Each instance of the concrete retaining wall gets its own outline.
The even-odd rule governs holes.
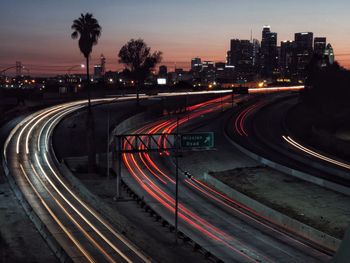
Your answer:
[[[143,124],[149,120],[156,118],[157,116],[154,114],[146,112],[142,112],[142,113],[137,114],[123,121],[113,129],[112,134],[112,135],[121,134],[122,134],[134,128]]]
[[[225,184],[213,177],[206,173],[199,179],[200,179],[206,183],[211,185],[231,198],[240,203],[250,208],[258,213],[268,220],[277,225],[295,234],[313,242],[325,248],[335,252],[338,248],[341,242],[341,241],[331,236],[309,226],[302,223],[279,212],[266,206],[263,204],[231,188]]]

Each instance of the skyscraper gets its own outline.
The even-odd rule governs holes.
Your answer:
[[[326,47],[327,43],[326,42],[326,37],[315,37],[314,40],[314,53],[320,55],[324,55],[324,54]]]
[[[262,33],[261,50],[261,60],[262,66],[261,64],[262,74],[265,76],[272,76],[278,68],[278,61],[277,40],[277,33],[271,32],[270,30],[270,26],[264,26],[263,29]]]
[[[294,42],[289,40],[287,40],[281,42],[280,57],[280,61],[279,59],[280,64],[281,74],[284,76],[290,76],[291,73],[293,69],[293,63],[292,65],[293,60],[294,44]]]
[[[305,75],[305,69],[306,67],[309,63],[312,57],[313,53],[313,33],[311,32],[302,32],[300,33],[295,33],[295,47],[294,62],[296,74],[300,77],[304,77]]]
[[[253,44],[248,40],[231,39],[230,48],[230,53],[229,65],[234,66],[235,68],[236,73],[241,76],[247,76],[252,74],[253,72]]]
[[[253,57],[252,63],[254,67],[258,67],[260,63],[260,44],[259,40],[255,39],[253,39],[252,44],[253,51],[252,52],[252,59]]]

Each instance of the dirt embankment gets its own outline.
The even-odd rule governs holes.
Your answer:
[[[350,222],[350,198],[346,196],[336,193],[307,182],[285,175],[263,166],[256,166],[258,167],[240,168],[219,172],[211,172],[210,174],[227,185],[264,204],[297,220],[311,226],[337,238],[342,238]]]

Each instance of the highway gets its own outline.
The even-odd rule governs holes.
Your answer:
[[[82,101],[59,105],[34,113],[17,125],[8,138],[5,144],[4,151],[5,162],[20,189],[33,209],[45,224],[51,233],[74,262],[150,262],[152,261],[122,235],[97,212],[80,198],[79,194],[66,181],[60,172],[59,165],[51,151],[50,137],[53,129],[60,119],[69,114],[86,106],[86,101]],[[111,102],[115,98],[94,100],[93,103]]]
[[[350,182],[350,178],[348,174],[350,168],[350,164],[338,158],[331,156],[309,146],[295,138],[290,133],[285,123],[285,117],[289,109],[297,103],[297,97],[288,95],[272,96],[256,101],[238,111],[232,117],[227,126],[227,134],[236,142],[248,150],[275,162],[291,168],[312,175],[315,179],[311,179],[316,183],[318,178],[327,181],[331,187],[336,186],[332,190],[341,189],[342,193],[349,193]]]
[[[6,141],[3,154],[6,165],[21,191],[50,232],[74,262],[152,262],[148,257],[123,236],[96,211],[80,198],[79,193],[68,184],[60,170],[60,165],[55,158],[51,143],[51,135],[54,128],[62,118],[86,106],[86,101],[79,101],[51,107],[32,114],[17,125]],[[208,251],[225,262],[327,262],[331,257],[329,253],[293,235],[286,230],[278,228],[253,211],[232,200],[194,178],[189,178],[180,172],[179,230],[194,240]],[[124,153],[123,158],[125,168],[123,177],[124,181],[137,191],[155,211],[172,223],[174,216],[174,205],[175,175],[171,163],[172,151],[166,151],[160,154],[140,153]],[[212,100],[189,107],[187,113],[180,115],[179,124],[183,131],[186,127],[208,121],[212,118],[219,118],[222,110],[231,107],[231,95]],[[152,133],[170,133],[176,130],[176,117],[167,117],[141,126],[133,132]],[[113,102],[114,98],[94,100],[93,104]],[[245,97],[238,95],[234,102],[238,102]]]
[[[223,261],[228,262],[327,262],[331,257],[327,253],[294,236],[285,229],[280,229],[258,214],[227,197],[195,178],[188,178],[184,173],[180,173],[179,184],[179,230],[194,240],[208,251]],[[173,151],[166,150],[160,153],[123,153],[123,161],[128,174],[123,174],[123,180],[154,210],[171,223],[174,222],[175,204],[175,177],[174,166],[169,162],[173,156]],[[186,125],[192,125],[197,122],[208,122],[212,118],[218,118],[223,108],[231,107],[231,99],[228,95],[224,100],[224,107],[217,99],[191,107],[189,113],[182,115],[178,121],[182,131],[186,129]],[[154,134],[175,132],[177,127],[177,117],[170,117],[146,124],[132,132]],[[125,150],[130,150],[129,144],[123,144]],[[243,98],[237,96],[235,103]],[[167,143],[163,141],[165,148]],[[140,145],[140,150],[144,147]]]

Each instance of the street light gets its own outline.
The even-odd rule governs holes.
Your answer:
[[[68,75],[70,75],[72,70],[75,68],[80,67],[81,68],[85,68],[85,65],[83,64],[78,64],[80,65],[75,65],[69,68],[68,68],[67,72],[68,70]]]

